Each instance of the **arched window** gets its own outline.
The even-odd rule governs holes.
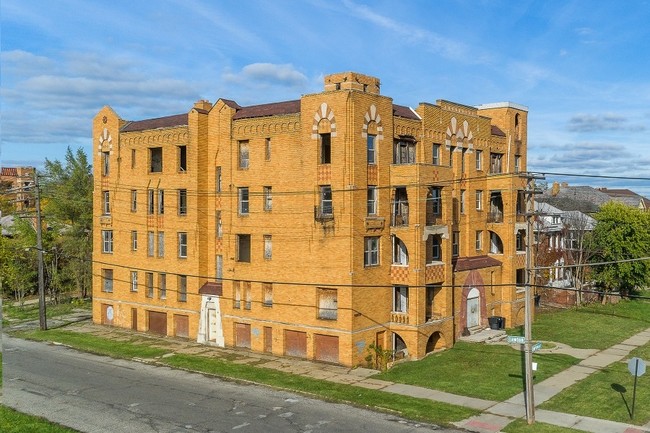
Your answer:
[[[408,265],[409,258],[408,255],[408,251],[406,246],[403,241],[396,236],[394,235],[392,236],[393,250],[393,265]]]

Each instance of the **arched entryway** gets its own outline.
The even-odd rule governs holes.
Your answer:
[[[436,331],[436,332],[432,333],[427,342],[425,352],[427,354],[443,347],[445,343],[444,338],[440,332]]]
[[[466,325],[468,329],[474,328],[480,326],[480,291],[476,288],[471,288],[467,296],[467,314]]]
[[[407,347],[405,342],[397,333],[393,333],[393,342],[394,359],[402,359],[408,356],[408,352]]]

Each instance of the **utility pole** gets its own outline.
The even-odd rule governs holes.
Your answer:
[[[47,330],[46,307],[44,279],[44,264],[42,238],[41,206],[40,201],[40,190],[36,168],[34,171],[34,177],[36,217],[37,252],[38,256],[38,282],[39,304],[39,322],[41,330]]]
[[[533,424],[535,421],[535,410],[533,380],[532,357],[532,298],[533,294],[532,287],[534,283],[533,255],[534,233],[534,221],[535,213],[534,204],[535,184],[534,179],[543,179],[543,176],[535,175],[527,172],[526,200],[527,230],[526,255],[526,276],[527,274],[525,289],[525,323],[524,321],[525,355],[524,359],[525,367],[525,403],[527,424]]]

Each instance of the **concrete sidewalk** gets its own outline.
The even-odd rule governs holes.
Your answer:
[[[457,427],[480,433],[496,433],[516,419],[525,418],[524,393],[520,393],[503,402],[479,399],[416,386],[395,383],[371,378],[377,371],[364,368],[351,368],[259,353],[233,348],[218,348],[180,339],[165,337],[123,329],[96,325],[89,321],[79,321],[79,316],[71,318],[70,323],[75,323],[67,329],[124,341],[133,341],[135,336],[169,351],[168,357],[174,353],[180,353],[227,359],[231,362],[258,366],[318,379],[407,396],[427,399],[475,409],[481,411],[480,415],[455,423]],[[606,367],[627,357],[631,351],[650,342],[650,327],[618,344],[600,351],[589,349],[574,349],[565,345],[558,345],[552,349],[542,349],[541,353],[564,353],[583,360],[579,363],[535,385],[534,396],[536,406],[548,400],[573,384]],[[640,426],[545,410],[536,410],[536,421],[596,433],[650,433],[650,424]],[[56,324],[66,323],[65,319]]]

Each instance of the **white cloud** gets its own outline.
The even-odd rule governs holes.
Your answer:
[[[301,89],[305,87],[309,81],[305,75],[299,71],[295,69],[293,65],[289,64],[255,63],[244,66],[239,73],[227,72],[223,74],[223,78],[226,82],[235,83],[241,86],[252,87],[280,86]]]

